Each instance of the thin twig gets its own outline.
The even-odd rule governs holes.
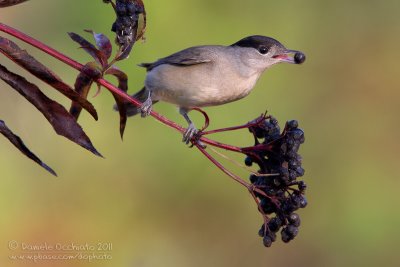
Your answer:
[[[263,114],[253,122],[250,122],[242,125],[231,127],[224,128],[207,131],[203,132],[202,135],[205,135],[217,133],[228,131],[230,131],[244,129],[255,126],[259,125],[262,122],[267,118],[266,115],[267,114]]]
[[[222,153],[211,147],[210,148],[211,150],[218,155],[223,158],[227,160],[237,166],[247,171],[256,176],[261,177],[279,176],[279,174],[278,173],[262,174],[254,171],[250,168],[230,158]]]

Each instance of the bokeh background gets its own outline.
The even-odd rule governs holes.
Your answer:
[[[40,113],[4,83],[0,81],[0,117],[20,136],[31,149],[58,172],[59,178],[54,178],[22,155],[5,138],[0,138],[0,266],[305,266],[400,266],[399,160],[400,108],[399,58],[400,32],[400,2],[396,0],[333,1],[199,0],[181,0],[157,1],[145,0],[148,17],[147,41],[136,45],[131,58],[117,65],[129,74],[130,92],[140,89],[146,72],[135,64],[154,60],[186,47],[201,44],[230,44],[245,36],[259,34],[275,37],[289,48],[301,50],[309,57],[303,66],[278,65],[263,75],[252,94],[244,100],[224,106],[208,108],[212,128],[242,124],[267,110],[282,122],[297,118],[306,134],[306,141],[301,150],[306,171],[308,207],[300,212],[302,223],[299,236],[288,245],[278,241],[269,249],[264,248],[257,232],[261,224],[261,218],[250,195],[211,164],[195,149],[189,149],[180,142],[180,134],[151,119],[134,118],[129,121],[123,143],[118,136],[118,115],[111,110],[113,98],[105,89],[97,98],[91,98],[101,117],[96,123],[85,113],[79,120],[96,147],[107,159],[100,159],[70,142],[56,135]],[[112,36],[110,29],[114,16],[111,8],[100,1],[69,1],[31,0],[21,5],[0,10],[1,21],[27,33],[81,62],[90,60],[65,33],[71,31],[79,33],[88,28]],[[20,253],[22,244],[83,244],[112,243],[112,260],[84,261],[11,261],[8,256]],[[68,83],[73,84],[77,72],[36,50],[22,45],[58,73]],[[250,145],[252,137],[244,131],[233,134],[216,136],[218,140],[239,145]],[[154,108],[169,118],[184,123],[174,107],[161,103]],[[32,78],[49,96],[67,105],[67,101],[47,86]],[[3,56],[0,63],[31,77]],[[20,246],[14,251],[7,248],[10,240],[16,240]],[[248,174],[221,160],[247,180]],[[202,124],[201,117],[193,114],[197,124]]]

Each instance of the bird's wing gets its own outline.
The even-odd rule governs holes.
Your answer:
[[[149,71],[160,65],[165,64],[175,65],[180,66],[187,66],[206,63],[211,62],[213,57],[211,51],[205,46],[201,46],[197,47],[194,47],[186,49],[176,53],[164,58],[160,59],[155,62],[151,63],[143,63],[138,66],[145,67]]]

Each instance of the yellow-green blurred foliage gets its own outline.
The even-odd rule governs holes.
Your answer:
[[[400,0],[374,1],[338,1],[200,0],[179,0],[159,1],[145,0],[148,16],[147,42],[136,45],[130,58],[117,65],[129,74],[130,92],[140,89],[146,72],[135,65],[144,61],[151,61],[192,45],[205,44],[230,44],[245,36],[259,34],[275,37],[289,48],[301,50],[307,54],[306,64],[299,66],[282,64],[273,68],[263,75],[252,94],[245,99],[225,106],[208,108],[212,128],[237,125],[256,117],[266,109],[282,122],[293,118],[298,119],[306,134],[306,141],[301,150],[306,171],[305,180],[309,186],[307,194],[309,206],[300,212],[302,223],[299,236],[288,245],[279,241],[266,250],[257,234],[262,220],[250,195],[211,164],[195,149],[189,149],[180,142],[181,135],[150,118],[129,120],[123,143],[119,138],[117,113],[112,111],[113,98],[104,88],[98,97],[90,99],[98,110],[100,118],[96,123],[84,112],[80,122],[96,147],[107,159],[98,158],[74,144],[56,135],[40,113],[4,83],[0,81],[0,117],[20,136],[31,149],[58,172],[59,178],[54,178],[22,155],[4,138],[0,138],[0,266],[299,266],[386,266],[399,266],[400,218],[399,176],[400,92],[399,88]],[[35,37],[81,62],[91,60],[65,33],[71,31],[84,34],[83,28],[105,33],[113,39],[110,29],[114,16],[110,7],[97,0],[88,1],[32,0],[21,5],[0,10],[0,20]],[[56,244],[113,242],[112,260],[90,262],[82,261],[12,261],[7,257],[20,251],[23,244]],[[29,46],[21,44],[72,85],[77,72]],[[251,136],[245,131],[238,134],[218,137],[223,141],[240,145],[251,145]],[[160,104],[154,109],[180,123],[185,123],[172,105]],[[68,101],[43,84],[32,78],[50,96],[68,105]],[[18,70],[11,61],[0,55],[0,62],[13,70]],[[15,252],[7,247],[10,240],[18,241],[20,246]],[[202,118],[194,114],[198,125]],[[247,180],[246,172],[239,172]]]

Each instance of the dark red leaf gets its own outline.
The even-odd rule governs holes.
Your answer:
[[[106,67],[107,65],[107,57],[91,43],[81,36],[75,33],[71,32],[69,33],[68,33],[71,39],[76,42],[89,54],[94,58],[96,62],[98,62],[101,66]]]
[[[118,61],[128,58],[131,51],[134,45],[134,42],[130,42],[129,44],[122,46],[121,46],[119,51],[116,56],[116,59],[114,59]]]
[[[15,43],[5,38],[0,37],[0,51],[17,64],[38,78],[51,86],[73,101],[78,103],[84,108],[97,120],[98,118],[96,110],[90,102],[83,98],[73,90],[70,86],[66,84],[54,73],[49,69],[27,53],[25,50],[21,50]]]
[[[117,105],[120,117],[120,134],[122,139],[123,137],[124,132],[126,125],[127,120],[126,107],[126,103],[129,103],[128,102],[118,95],[113,93],[113,95]],[[114,66],[113,66],[107,70],[106,73],[107,74],[115,76],[118,80],[118,88],[125,92],[127,92],[128,88],[128,77],[125,73]]]
[[[31,103],[43,114],[53,127],[56,133],[65,137],[87,149],[96,155],[101,156],[101,154],[95,149],[90,140],[75,119],[63,106],[44,95],[36,85],[29,82],[23,77],[9,71],[5,67],[0,64],[0,78],[17,91]]]
[[[38,158],[35,154],[30,151],[28,147],[26,147],[26,146],[20,137],[16,135],[8,128],[4,122],[4,121],[0,120],[0,133],[3,135],[17,148],[25,155],[29,158],[34,161],[45,169],[49,172],[55,176],[57,176],[57,175],[53,169],[52,169]]]
[[[83,68],[82,72],[79,73],[75,82],[75,91],[80,94],[81,97],[86,99],[88,95],[90,89],[95,79],[102,75],[101,70],[98,69],[98,65],[94,62],[93,62],[86,64]],[[82,108],[78,103],[74,102],[72,102],[70,109],[70,114],[77,120],[81,112]]]
[[[0,0],[0,8],[5,7],[7,7],[19,4],[24,2],[28,0]]]
[[[93,36],[95,40],[97,46],[100,51],[104,56],[107,60],[108,59],[111,57],[112,51],[112,45],[108,37],[103,34],[99,33],[95,33],[94,31],[90,30],[84,30],[87,32],[91,33]]]
[[[84,73],[80,72],[75,82],[75,89],[81,96],[82,97],[87,98],[90,88],[93,82],[93,79],[92,79]],[[80,105],[75,102],[72,102],[69,113],[77,120],[78,120],[79,116],[81,112],[82,108]]]

